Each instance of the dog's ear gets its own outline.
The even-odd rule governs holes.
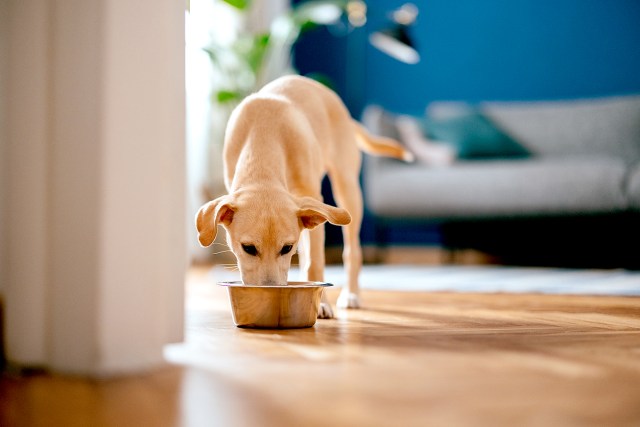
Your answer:
[[[196,216],[196,228],[199,234],[199,241],[202,246],[206,247],[212,244],[217,234],[217,224],[229,225],[232,221],[236,208],[232,205],[230,196],[222,196],[207,203],[200,208]]]
[[[305,197],[300,200],[299,205],[298,216],[304,228],[312,229],[327,221],[335,225],[348,225],[351,221],[351,215],[344,209],[325,204],[315,199],[309,197]]]

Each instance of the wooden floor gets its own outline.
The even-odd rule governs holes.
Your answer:
[[[205,268],[191,270],[188,282],[187,344],[169,347],[167,354],[173,364],[150,375],[96,382],[60,377],[5,378],[0,389],[1,426],[458,426],[640,426],[640,298],[615,297],[369,292],[364,294],[365,309],[339,312],[335,320],[319,320],[313,329],[273,331],[245,330],[233,327],[224,289],[213,286]]]

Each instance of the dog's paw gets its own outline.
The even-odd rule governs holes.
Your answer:
[[[319,307],[318,316],[316,316],[320,319],[330,319],[334,317],[333,311],[330,304],[329,303],[321,302]]]
[[[342,290],[337,301],[337,307],[342,309],[347,308],[351,309],[360,308],[360,303],[359,296],[346,290]]]

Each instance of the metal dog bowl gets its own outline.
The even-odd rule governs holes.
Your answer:
[[[233,320],[236,326],[243,328],[304,328],[313,326],[316,322],[323,289],[334,285],[328,283],[320,282],[290,282],[286,285],[276,286],[264,286],[244,285],[241,281],[235,282],[219,282],[218,285],[227,287],[232,309]]]

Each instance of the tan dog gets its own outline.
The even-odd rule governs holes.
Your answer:
[[[347,109],[336,94],[315,81],[300,76],[287,76],[270,83],[257,93],[246,98],[233,112],[226,131],[224,148],[225,184],[229,193],[202,206],[195,217],[201,245],[209,246],[216,237],[218,223],[226,229],[228,246],[236,256],[243,283],[266,286],[286,284],[292,256],[301,241],[300,262],[305,280],[324,281],[324,227],[317,227],[325,222],[343,226],[344,246],[343,258],[348,277],[348,286],[343,289],[337,304],[342,308],[358,308],[358,278],[362,261],[359,234],[363,208],[359,179],[361,156],[358,146],[370,153],[411,160],[412,156],[393,140],[372,137],[356,122],[351,119]],[[321,182],[326,173],[329,177],[339,208],[322,203]],[[318,318],[329,318],[334,315],[324,295]]]

